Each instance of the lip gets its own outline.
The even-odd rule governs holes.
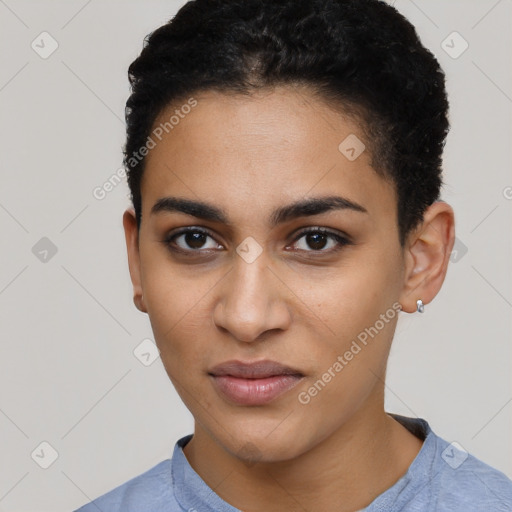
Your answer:
[[[262,405],[268,403],[296,386],[305,376],[298,370],[274,361],[264,360],[255,362],[228,361],[214,367],[208,372],[217,391],[231,402],[241,405]]]

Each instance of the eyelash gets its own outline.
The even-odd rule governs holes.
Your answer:
[[[340,250],[345,246],[353,244],[348,238],[337,233],[324,228],[316,227],[318,228],[306,228],[297,233],[292,242],[294,244],[308,234],[321,234],[336,241],[338,245],[335,248],[327,250],[319,249],[304,250],[300,249],[294,251],[296,252],[303,252],[317,254],[331,254]],[[192,253],[210,252],[213,249],[184,249],[178,246],[173,245],[175,239],[183,235],[190,233],[199,233],[214,239],[211,233],[201,228],[193,227],[185,228],[175,233],[172,233],[166,236],[162,242],[170,251],[177,253],[181,253],[191,257],[196,255]]]

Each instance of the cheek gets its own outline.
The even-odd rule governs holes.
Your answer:
[[[187,364],[197,360],[200,353],[201,333],[208,335],[204,332],[209,318],[205,310],[208,299],[208,294],[218,279],[209,274],[197,275],[192,278],[188,269],[179,269],[167,263],[154,258],[147,260],[143,270],[143,286],[144,300],[148,313],[155,339],[165,365],[183,362]]]
[[[383,254],[378,263],[369,258],[361,257],[359,261],[337,269],[328,276],[321,279],[313,286],[309,283],[304,282],[302,287],[297,287],[299,296],[321,321],[322,329],[319,335],[326,339],[331,339],[334,344],[344,343],[357,337],[359,333],[372,326],[391,308],[389,316],[394,317],[395,309],[392,307],[399,295],[397,264],[391,261],[387,264]],[[379,330],[383,329],[379,321]],[[337,345],[337,349],[344,348]]]
[[[315,403],[314,407],[332,407],[338,410],[349,410],[369,393],[373,387],[383,375],[398,315],[398,277],[396,260],[386,259],[386,255],[382,255],[378,258],[362,258],[348,268],[339,269],[314,292],[308,287],[310,304],[315,304],[317,314],[326,328],[311,330],[308,355],[313,363],[312,367],[314,376],[307,382],[308,387],[317,382],[318,393],[323,398],[310,400]]]
[[[309,344],[309,357],[313,364],[313,372],[298,392],[297,402],[302,409],[303,427],[303,442],[307,442],[307,432],[314,429],[319,439],[325,437],[354,414],[382,382],[398,314],[392,286],[388,274],[362,266],[362,270],[357,275],[353,272],[334,281],[325,289],[326,295],[318,310],[322,320],[331,328],[321,333],[315,330],[310,331],[314,337]],[[316,421],[318,417],[324,418],[321,424]]]

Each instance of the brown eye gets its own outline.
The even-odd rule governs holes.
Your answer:
[[[294,239],[294,245],[298,245],[297,250],[309,252],[322,252],[329,253],[341,249],[341,247],[351,243],[347,238],[336,233],[319,228],[312,230],[303,231]]]
[[[170,250],[178,250],[186,252],[199,252],[203,250],[205,251],[215,249],[221,247],[208,232],[197,228],[188,228],[167,236],[163,242]]]

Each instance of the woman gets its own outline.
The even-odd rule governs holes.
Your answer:
[[[195,0],[182,7],[174,19],[151,34],[141,54],[128,70],[133,91],[127,103],[127,139],[124,158],[134,206],[123,217],[135,305],[149,317],[165,369],[195,420],[194,433],[177,441],[172,457],[79,510],[118,511],[380,511],[511,510],[512,482],[503,474],[437,436],[424,419],[387,414],[383,408],[386,365],[399,312],[421,314],[442,287],[454,241],[454,215],[451,207],[440,199],[442,151],[448,128],[444,75],[433,55],[422,46],[413,27],[392,7],[377,0]]]

